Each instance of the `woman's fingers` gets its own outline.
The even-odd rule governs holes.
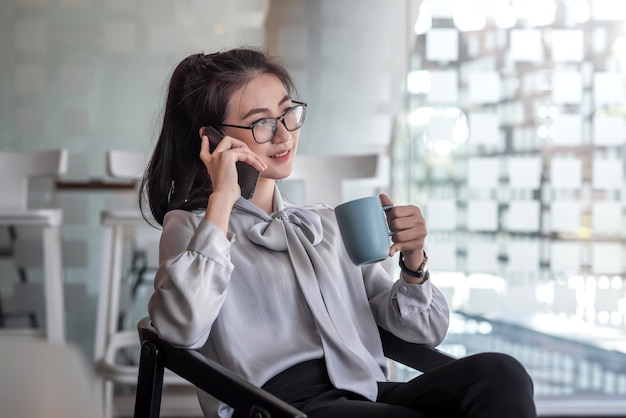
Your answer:
[[[248,148],[247,151],[242,154],[238,154],[238,160],[236,161],[241,161],[245,162],[249,164],[259,171],[266,170],[267,166],[263,160],[257,155],[250,150]]]
[[[267,167],[263,160],[257,155],[243,142],[235,138],[227,136],[223,137],[219,143],[211,145],[212,138],[203,133],[201,138],[200,157],[204,164],[211,179],[214,192],[221,191],[225,191],[230,194],[235,193],[240,190],[238,183],[239,174],[236,168],[236,162],[241,161],[247,163],[259,171],[263,171]]]
[[[397,206],[388,211],[389,226],[390,230],[395,232],[392,238],[393,244],[391,250],[392,254],[401,250],[405,255],[417,251],[421,251],[425,244],[425,240],[427,233],[425,221],[421,213],[420,209],[415,206]]]
[[[427,234],[425,220],[419,208],[413,205],[403,206],[394,206],[392,201],[386,194],[380,194],[380,198],[382,206],[392,206],[386,213],[390,231],[394,231],[392,238],[393,243],[390,248],[389,256],[393,256],[396,252],[401,251],[406,258],[407,256],[407,262],[414,261],[410,264],[416,264],[421,263],[423,251]],[[409,257],[413,258],[417,257],[419,260],[408,260]]]
[[[393,206],[393,203],[391,199],[386,194],[382,193],[379,196],[381,203],[384,206],[382,207]]]
[[[213,155],[224,152],[233,158],[235,162],[240,161],[248,163],[259,171],[263,170],[267,167],[263,160],[248,147],[244,142],[232,137],[225,136],[216,147],[213,152]]]

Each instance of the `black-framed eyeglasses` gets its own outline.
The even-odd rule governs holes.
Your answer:
[[[295,105],[289,108],[280,116],[276,118],[264,118],[259,120],[248,126],[225,124],[220,125],[223,126],[251,130],[254,140],[260,144],[271,141],[275,136],[278,129],[278,122],[280,121],[289,132],[294,131],[300,128],[303,124],[305,120],[307,104],[303,102],[293,101]]]

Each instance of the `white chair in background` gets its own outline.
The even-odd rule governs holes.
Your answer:
[[[281,181],[281,189],[292,188],[282,183],[301,183],[304,195],[299,198],[304,201],[293,203],[302,204],[325,203],[332,207],[351,199],[361,197],[359,194],[371,195],[379,189],[387,186],[388,170],[388,158],[381,154],[345,155],[323,155],[297,154],[291,175],[286,179]],[[345,183],[358,180],[352,185],[355,190],[349,190]],[[363,190],[355,184],[360,184],[364,186]]]
[[[29,180],[36,178],[48,178],[53,180],[67,171],[67,164],[68,154],[66,149],[59,150],[14,152],[10,151],[0,151],[0,189],[2,193],[0,200],[0,225],[12,227],[30,227],[41,228],[43,245],[44,298],[45,302],[46,325],[44,334],[50,341],[65,342],[65,309],[63,287],[63,274],[61,240],[62,210],[58,208],[29,208],[28,203]],[[11,333],[32,334],[29,330],[4,329],[1,334]]]
[[[134,392],[137,381],[138,364],[120,360],[121,354],[138,359],[139,343],[136,327],[137,320],[130,317],[129,306],[132,302],[132,289],[139,285],[148,267],[156,267],[156,260],[151,263],[151,257],[145,252],[151,252],[145,247],[152,242],[140,242],[143,234],[152,235],[153,241],[157,239],[160,232],[148,224],[141,214],[137,205],[127,209],[104,209],[101,214],[101,224],[103,228],[103,239],[100,286],[98,300],[94,353],[96,380],[96,390],[101,402],[104,417],[132,415],[134,403]],[[166,389],[165,393],[163,415],[194,416],[202,416],[195,389],[174,374],[168,374],[165,378]],[[138,152],[118,150],[111,150],[106,153],[108,176],[118,180],[133,181],[136,192],[148,161],[145,154]],[[124,282],[126,271],[134,275],[138,282],[130,286]],[[138,202],[138,196],[133,201]],[[133,350],[137,355],[133,357]]]

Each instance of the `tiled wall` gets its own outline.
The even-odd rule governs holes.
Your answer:
[[[116,147],[144,150],[149,149],[154,136],[167,76],[175,64],[187,54],[200,51],[211,51],[241,44],[264,45],[263,25],[266,5],[264,0],[214,1],[124,0],[8,0],[0,4],[0,61],[2,71],[0,81],[0,147],[23,150],[66,146],[72,152],[70,177],[100,176],[104,174],[104,150]]]
[[[108,148],[149,152],[159,128],[158,122],[168,77],[175,65],[188,54],[202,51],[207,52],[243,45],[263,46],[265,41],[264,21],[268,2],[264,0],[236,0],[227,2],[212,0],[3,0],[0,4],[0,149],[21,150],[64,148],[69,149],[69,170],[63,181],[83,181],[106,178],[105,155]],[[131,207],[136,200],[133,191],[58,190],[53,202],[64,209],[64,222],[62,228],[68,340],[79,343],[90,356],[95,322],[95,301],[98,291],[102,253],[101,209]],[[27,271],[30,286],[15,285],[19,280],[15,266],[10,259],[0,260],[0,284],[6,312],[33,308],[38,314],[39,321],[45,321],[41,285],[41,254],[37,240],[27,250],[30,259]],[[34,205],[47,203],[40,195],[50,189],[50,183],[37,182],[30,200]],[[7,243],[7,230],[0,230],[0,242]],[[20,318],[10,321],[9,326],[18,326],[26,322]],[[24,238],[34,234],[18,228],[18,236]],[[148,234],[153,244],[159,236]]]
[[[0,149],[25,150],[65,147],[70,151],[69,172],[62,180],[82,181],[105,178],[105,151],[114,148],[149,152],[159,128],[158,121],[169,73],[184,56],[199,51],[209,52],[239,45],[264,45],[264,21],[267,5],[265,0],[211,1],[130,0],[5,0],[0,5]],[[58,201],[64,210],[64,249],[68,282],[86,283],[92,295],[97,289],[100,252],[99,243],[99,213],[102,208],[133,205],[133,193],[93,192],[85,190],[77,192],[59,192]]]

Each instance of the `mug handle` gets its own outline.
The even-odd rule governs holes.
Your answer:
[[[389,205],[387,206],[383,206],[383,211],[385,211],[385,212],[393,208],[393,206]],[[388,231],[388,236],[392,236],[394,235],[399,231]],[[386,222],[386,219],[385,220]]]

